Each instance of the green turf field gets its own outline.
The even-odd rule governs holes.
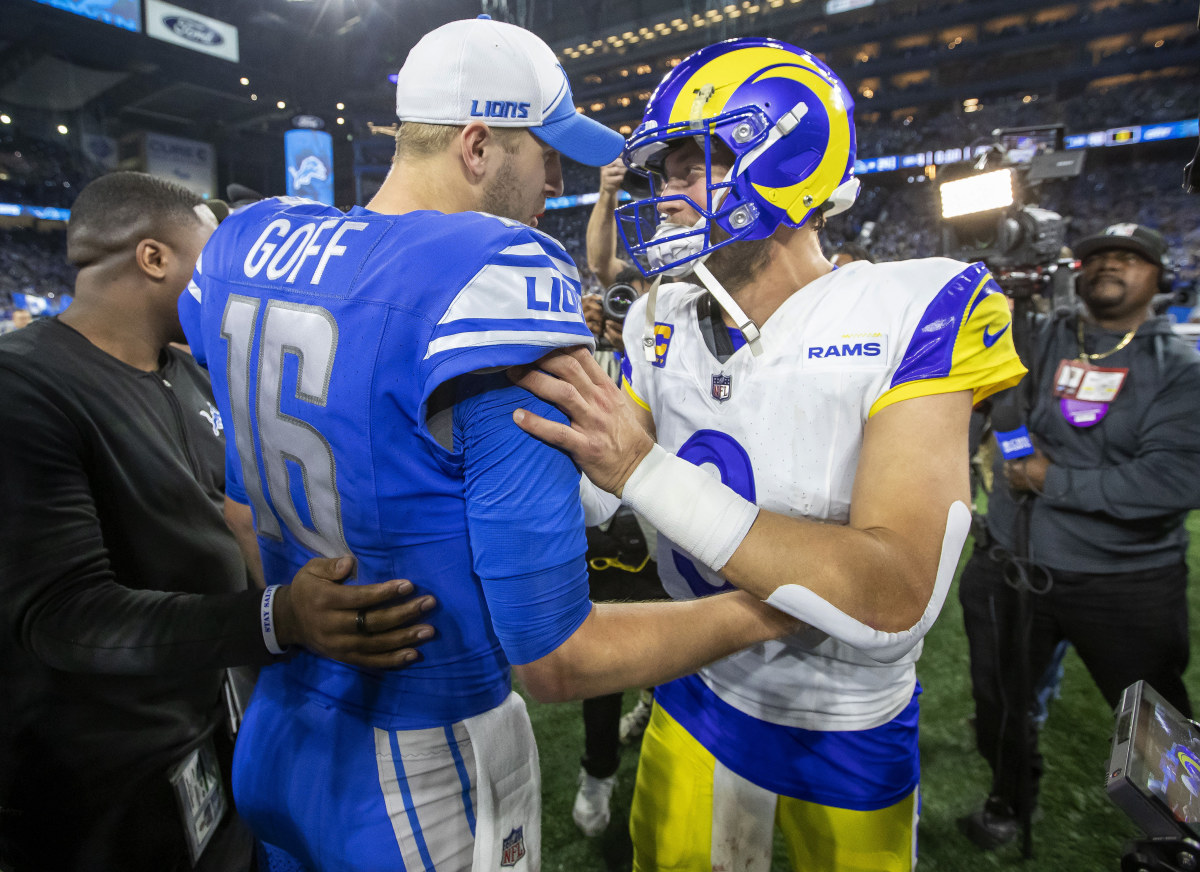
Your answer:
[[[1023,872],[1097,872],[1117,870],[1124,843],[1139,833],[1104,794],[1104,774],[1113,723],[1111,713],[1074,652],[1068,655],[1061,699],[1054,702],[1041,739],[1047,767],[1041,788],[1041,817],[1034,827],[1034,860],[1023,864],[1015,843],[992,855],[978,850],[958,832],[955,820],[982,803],[989,784],[988,768],[975,752],[968,718],[972,712],[966,645],[956,591],[952,591],[940,619],[928,636],[917,673],[922,685],[922,814],[919,832],[919,868],[928,872],[958,872],[1019,866]],[[603,836],[588,840],[578,833],[570,817],[583,742],[579,704],[543,705],[529,703],[540,749],[544,788],[543,829],[543,867],[549,872],[600,872],[629,869],[630,853],[626,824],[636,764],[636,746],[625,751],[613,804],[613,822]],[[1188,519],[1193,541],[1188,555],[1193,579],[1200,568],[1200,513]],[[1189,590],[1193,647],[1200,636],[1200,592]],[[1194,661],[1185,678],[1194,702],[1200,698],[1200,680]],[[789,868],[780,850],[776,851],[775,871]],[[634,693],[626,694],[626,709],[634,705]]]

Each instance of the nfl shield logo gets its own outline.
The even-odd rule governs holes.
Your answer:
[[[718,374],[714,374],[712,378],[712,397],[720,402],[727,401],[731,395],[732,375]]]
[[[511,831],[509,835],[504,838],[502,846],[502,854],[501,867],[512,867],[525,856],[526,852],[523,837],[523,827],[517,827]]]

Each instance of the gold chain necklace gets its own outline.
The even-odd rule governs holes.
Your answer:
[[[1101,360],[1125,348],[1130,342],[1137,331],[1136,327],[1125,334],[1125,335],[1116,346],[1106,352],[1089,354],[1084,352],[1084,330],[1082,318],[1077,321],[1077,335],[1080,352],[1079,357],[1080,360],[1091,361]]]

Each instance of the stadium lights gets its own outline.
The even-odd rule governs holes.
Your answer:
[[[0,115],[0,123],[7,124],[12,124],[12,117],[5,113]]]
[[[345,109],[345,105],[344,102],[338,102],[336,105],[337,110],[341,111]]]
[[[942,218],[947,219],[1003,208],[1011,205],[1014,201],[1012,173],[1010,169],[1004,169],[943,183],[940,187],[942,206]]]
[[[239,80],[240,84],[244,86],[248,86],[250,82],[248,78],[243,76]]]
[[[56,128],[57,132],[62,135],[66,135],[70,132],[67,126],[63,124],[59,124]]]

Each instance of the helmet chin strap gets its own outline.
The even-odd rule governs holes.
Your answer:
[[[652,363],[656,360],[655,313],[658,288],[661,283],[662,275],[658,274],[647,292],[647,304],[645,310],[645,321],[642,339],[643,351],[646,361]]]
[[[754,357],[762,354],[761,332],[758,327],[745,313],[719,281],[705,265],[708,254],[694,262],[692,271],[725,312],[732,318],[749,346]],[[662,276],[658,275],[655,279],[648,292],[645,321],[642,340],[644,354],[647,361],[653,363],[656,358],[655,313],[657,296]]]
[[[749,346],[753,355],[760,356],[762,352],[761,335],[759,328],[745,313],[719,281],[708,269],[704,262],[705,258],[696,262],[693,272],[726,313],[732,318]]]

